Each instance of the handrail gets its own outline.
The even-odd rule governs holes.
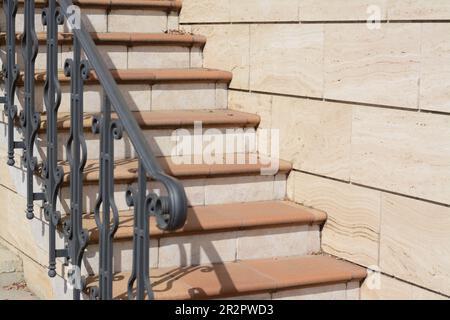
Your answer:
[[[163,221],[159,219],[159,227],[165,230],[174,230],[182,227],[185,223],[187,211],[187,198],[183,187],[178,180],[164,173],[152,152],[139,126],[121,93],[112,75],[100,54],[91,36],[86,30],[83,22],[80,18],[80,25],[72,30],[73,34],[78,40],[91,66],[95,71],[97,77],[119,118],[147,172],[153,179],[162,183],[166,189],[168,193],[167,213],[171,213]],[[69,9],[73,4],[71,0],[58,0],[61,6],[63,14],[70,20]]]
[[[37,131],[40,126],[39,113],[35,111],[35,61],[38,51],[38,46],[34,22],[35,12],[35,1],[25,1],[24,35],[22,45],[25,68],[25,99],[20,124],[25,133],[21,140],[15,142],[13,129],[17,110],[14,104],[14,95],[19,68],[15,61],[15,18],[18,0],[4,0],[4,9],[7,19],[7,61],[5,70],[6,94],[0,101],[5,104],[8,117],[8,165],[14,164],[14,149],[23,149],[27,175],[27,217],[33,219],[34,201],[43,201],[44,216],[49,223],[48,243],[49,247],[49,277],[56,276],[57,258],[65,258],[65,265],[71,264],[68,274],[68,281],[74,283],[73,298],[80,299],[83,283],[80,272],[84,250],[88,244],[88,231],[83,228],[83,177],[87,156],[87,149],[82,126],[84,81],[88,79],[92,67],[104,92],[101,115],[94,117],[92,127],[94,133],[100,133],[100,164],[99,193],[94,207],[95,220],[100,232],[99,249],[99,287],[91,288],[91,299],[112,299],[113,273],[113,240],[119,224],[119,214],[114,197],[114,140],[122,139],[122,132],[126,132],[138,156],[138,177],[137,188],[129,187],[125,194],[126,201],[129,207],[134,207],[133,253],[132,272],[128,282],[128,298],[142,299],[153,297],[149,276],[149,215],[156,216],[158,228],[169,231],[180,228],[185,224],[187,212],[187,198],[182,184],[176,179],[166,174],[157,161],[147,141],[96,46],[80,17],[76,19],[79,25],[73,27],[73,57],[64,61],[64,74],[71,78],[70,103],[71,125],[69,137],[66,142],[67,159],[70,165],[70,212],[63,222],[64,248],[56,249],[56,234],[61,222],[61,215],[57,209],[58,195],[64,179],[64,172],[58,161],[58,145],[57,118],[62,96],[58,76],[58,25],[62,25],[65,17],[70,24],[74,7],[72,0],[47,0],[42,16],[42,23],[47,27],[47,71],[44,88],[44,102],[47,114],[47,153],[42,166],[43,192],[33,193],[33,177],[39,167],[33,153]],[[148,178],[161,183],[168,193],[163,196],[149,192],[147,185]],[[112,107],[119,119],[111,119]],[[88,60],[81,60],[82,50]]]

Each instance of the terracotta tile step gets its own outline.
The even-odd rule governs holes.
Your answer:
[[[93,8],[116,9],[125,9],[136,10],[138,9],[174,11],[178,11],[181,10],[182,4],[180,0],[74,0],[73,3],[83,8]],[[35,0],[36,7],[44,7],[47,0]],[[19,4],[23,7],[24,0],[19,0]],[[4,6],[2,2],[0,6]]]
[[[111,70],[112,74],[117,82],[130,84],[131,83],[147,84],[181,82],[187,83],[196,82],[205,82],[228,83],[232,81],[232,73],[225,71],[201,68],[191,68],[183,69],[129,69]],[[35,75],[36,83],[44,82],[46,78],[46,71],[41,71],[37,70]],[[61,84],[68,83],[70,82],[70,78],[65,76],[61,70],[58,74],[58,79]],[[97,83],[98,81],[97,77],[94,71],[91,71],[90,79],[85,82],[88,83]],[[22,72],[18,79],[17,85],[23,85],[24,75]]]
[[[191,178],[212,177],[223,176],[246,175],[257,175],[261,174],[261,169],[270,167],[263,164],[261,157],[257,158],[257,163],[254,164],[249,161],[249,154],[246,154],[245,164],[236,164],[239,162],[235,161],[230,164],[224,160],[222,164],[177,164],[178,160],[171,157],[157,157],[162,169],[169,175],[179,178]],[[114,177],[116,183],[131,183],[137,180],[138,159],[115,160]],[[99,160],[88,160],[85,167],[84,174],[84,184],[94,184],[98,182],[100,172],[99,167],[100,163]],[[292,168],[292,164],[286,161],[279,160],[279,168],[277,173],[288,173]],[[68,184],[70,168],[67,162],[61,162],[64,172],[63,185]],[[227,155],[222,155],[226,160]],[[188,159],[192,159],[190,155]],[[231,155],[235,157],[238,155]]]
[[[100,33],[93,32],[91,35],[95,43],[99,45],[120,45],[124,46],[151,45],[173,45],[189,47],[198,46],[203,47],[206,42],[206,37],[198,35],[175,33],[136,33],[122,32]],[[71,44],[73,39],[73,33],[58,33],[58,44]],[[45,32],[39,32],[37,35],[38,40],[41,45],[45,45],[47,37]],[[1,32],[0,35],[0,45],[4,45],[6,40],[6,33]],[[22,33],[17,33],[16,36],[17,42],[20,42],[22,37]]]
[[[319,225],[324,223],[327,216],[324,212],[312,209],[287,201],[263,201],[246,203],[198,206],[189,208],[187,221],[184,227],[174,232],[165,232],[159,229],[156,225],[155,219],[152,216],[150,226],[150,234],[152,238],[157,238],[209,232],[230,231],[241,230],[298,225]],[[120,211],[120,224],[115,236],[115,240],[131,240],[133,237],[133,221],[134,223],[133,211]],[[93,214],[84,215],[83,227],[89,230],[89,239],[91,243],[97,243],[99,239],[99,235]]]
[[[255,127],[260,123],[260,118],[258,115],[232,110],[179,110],[149,111],[133,112],[134,116],[141,128],[146,129],[155,129],[193,127],[195,121],[200,121],[203,127]],[[58,129],[63,130],[69,130],[71,125],[71,118],[70,113],[60,113],[58,115]],[[90,131],[92,126],[92,120],[96,113],[85,113],[84,118],[83,125],[86,130]],[[40,132],[44,132],[46,128],[46,114],[41,114],[41,127]],[[117,119],[117,115],[113,113],[112,117]]]
[[[284,290],[355,281],[360,281],[366,277],[366,270],[358,266],[326,256],[306,256],[302,257],[286,258],[275,260],[271,259],[244,261],[218,264],[183,267],[150,269],[150,278],[156,299],[167,300],[202,299],[238,296],[266,292],[274,292]],[[115,273],[113,288],[113,295],[115,299],[127,299],[127,282],[131,273]],[[87,282],[87,291],[98,282],[97,277],[88,277]]]

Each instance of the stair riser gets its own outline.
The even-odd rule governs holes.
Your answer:
[[[144,130],[143,132],[155,156],[169,156],[202,155],[209,156],[207,146],[217,141],[223,141],[223,146],[222,150],[216,150],[221,154],[225,154],[226,150],[226,146],[225,142],[229,139],[233,139],[236,148],[231,152],[240,153],[256,153],[256,141],[244,133],[245,128],[223,128],[221,129],[203,129],[203,135],[197,135],[203,142],[203,148],[194,148],[193,143],[195,136],[193,130],[189,130],[189,135],[185,135],[185,131],[169,129],[153,130]],[[125,133],[122,139],[114,142],[114,153],[115,159],[119,160],[123,159],[136,158],[137,154],[126,133]],[[99,135],[92,134],[91,132],[85,132],[85,135],[88,159],[99,159],[100,146]],[[58,160],[67,160],[67,154],[66,143],[69,137],[69,132],[63,132],[57,135],[59,140],[58,147]],[[40,162],[45,157],[47,150],[47,142],[46,135],[42,133],[37,140],[37,145],[35,148],[35,154]],[[190,149],[182,147],[184,141],[193,148]],[[227,133],[227,130],[237,133]],[[176,141],[180,139],[179,145]]]
[[[81,8],[82,20],[88,31],[93,32],[144,32],[155,33],[166,32],[170,30],[178,30],[179,26],[179,18],[178,13],[174,12],[169,13],[162,10],[138,9],[140,10],[118,9],[113,9],[109,11],[101,8]],[[24,27],[24,9],[19,7],[16,17],[16,31],[21,32]],[[47,31],[42,23],[41,16],[42,8],[36,8],[35,21],[35,27],[37,32]],[[0,31],[6,31],[6,21],[3,12],[0,15]],[[70,30],[66,24],[58,27],[60,32],[67,32]]]
[[[124,45],[98,45],[97,47],[104,58],[108,67],[112,69],[131,69],[154,68],[201,68],[203,65],[202,49],[199,47],[193,47],[169,45],[165,46],[159,45],[132,46],[128,47]],[[72,47],[67,45],[59,45],[58,56],[59,69],[62,69],[66,60],[72,57]],[[35,64],[36,69],[46,69],[46,45],[40,45]],[[23,60],[21,46],[18,44],[16,48],[17,52],[16,56],[16,60],[20,67],[20,70],[24,70],[24,62]],[[0,59],[6,62],[6,57],[5,46],[0,47]]]
[[[281,174],[275,177],[273,176],[246,176],[215,178],[201,179],[180,179],[185,189],[189,205],[194,206],[214,204],[236,203],[258,201],[281,200],[285,199],[286,189],[286,176]],[[93,212],[98,193],[98,185],[89,185],[84,187],[84,212]],[[128,210],[129,208],[126,203],[125,198],[125,193],[128,187],[132,186],[136,188],[136,183],[130,184],[115,183],[115,199],[118,210]],[[70,191],[68,187],[63,187],[60,193],[60,200],[58,204],[58,209],[62,212],[68,212],[70,195]],[[148,185],[148,189],[158,194],[166,195],[166,191],[160,183],[155,182]]]
[[[270,226],[263,228],[248,230],[220,231],[208,233],[182,235],[173,237],[152,238],[150,242],[150,268],[156,268],[175,267],[247,260],[302,256],[320,252],[320,225],[292,225],[290,226]],[[132,255],[133,243],[131,238],[130,240],[114,242],[114,272],[126,272],[132,270]],[[97,275],[99,266],[99,244],[90,244],[85,251],[81,275]],[[37,225],[33,228],[35,242],[44,252],[48,252],[48,223],[37,218],[30,223]],[[61,249],[64,245],[62,233],[57,236],[57,247]],[[60,275],[64,275],[64,271],[58,267]],[[48,261],[39,261],[46,266]],[[64,260],[58,259],[61,264]]]
[[[275,176],[253,175],[246,175],[222,177],[203,178],[182,178],[180,180],[184,187],[190,205],[195,206],[215,204],[236,203],[277,200],[281,200],[285,199],[286,193],[286,176],[283,172]],[[20,166],[20,159],[17,158],[16,165],[12,167],[7,166],[7,172],[0,177],[0,183],[24,197],[26,196],[27,187],[25,181],[25,172]],[[84,185],[84,197],[83,212],[92,212],[98,195],[99,184]],[[125,198],[125,192],[129,186],[136,187],[136,182],[132,183],[124,183],[116,180],[114,196],[118,210],[128,210],[129,208],[126,203]],[[59,200],[57,205],[62,214],[69,211],[70,203],[70,190],[68,186],[61,187]],[[165,190],[161,184],[156,182],[148,182],[148,189],[161,195],[166,195]],[[34,177],[34,189],[37,193],[42,187],[42,179]]]
[[[128,104],[129,108],[133,111],[167,110],[206,109],[223,109],[227,108],[228,101],[227,84],[223,83],[207,82],[202,83],[173,83],[145,84],[129,84],[123,83],[119,84],[119,88]],[[84,112],[100,112],[103,92],[100,84],[86,84],[84,90]],[[62,99],[59,112],[70,112],[70,83],[61,83]],[[37,83],[36,88],[36,110],[41,111],[45,110],[43,95],[43,85]],[[18,87],[15,101],[20,111],[23,109],[24,93],[24,87]]]
[[[175,267],[234,261],[254,259],[299,256],[320,252],[320,241],[319,226],[292,226],[290,227],[274,227],[267,229],[248,230],[191,235],[176,237],[169,237],[151,241],[150,250],[150,268],[165,267]],[[115,272],[131,271],[132,265],[132,241],[115,242],[114,264]],[[85,263],[81,274],[98,274],[98,245],[90,245],[87,250]]]
[[[296,289],[282,290],[271,293],[262,293],[250,295],[230,297],[231,298],[220,298],[220,300],[360,300],[360,281],[352,281],[352,282],[315,286]]]
[[[155,156],[172,156],[203,155],[206,160],[211,154],[210,150],[208,146],[224,146],[220,149],[215,149],[221,154],[225,154],[227,150],[227,141],[233,141],[233,148],[230,153],[255,153],[257,149],[255,136],[253,128],[206,128],[197,132],[203,132],[203,136],[191,129],[168,129],[142,130]],[[114,147],[114,155],[117,160],[133,158],[137,157],[136,152],[125,132],[121,140],[115,140]],[[86,141],[87,153],[87,159],[98,159],[100,147],[99,136],[89,131],[85,131],[84,136]],[[41,163],[46,156],[47,152],[47,141],[46,134],[40,134],[36,140],[34,154]],[[69,136],[69,131],[63,131],[58,134],[58,160],[67,160],[67,151],[66,146]],[[0,151],[7,152],[7,135],[0,135]],[[20,128],[15,128],[15,138],[24,136]],[[7,128],[4,122],[0,122],[0,132],[6,132]],[[194,143],[194,139],[201,139],[199,145],[204,147],[196,148],[197,142]],[[16,155],[21,156],[24,152],[21,150],[16,150]]]

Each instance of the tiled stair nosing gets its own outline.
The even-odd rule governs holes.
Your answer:
[[[227,109],[221,109],[217,110],[186,110],[152,111],[137,111],[133,112],[138,123],[142,129],[172,129],[193,127],[196,122],[201,122],[203,128],[214,127],[214,128],[221,127],[257,127],[260,122],[260,118],[258,115]],[[66,131],[70,130],[71,124],[71,120],[70,113],[59,112],[57,125],[59,130]],[[83,126],[86,131],[90,131],[92,127],[92,121],[93,117],[101,113],[85,113]],[[44,133],[46,129],[46,113],[41,113],[41,126],[38,133]],[[118,117],[114,112],[112,115],[113,120]]]
[[[162,156],[157,158],[164,172],[178,178],[199,178],[218,177],[248,175],[260,175],[262,170],[267,167],[259,163],[254,164],[250,163],[238,164],[176,164],[171,157],[166,157]],[[114,177],[115,183],[131,183],[136,181],[138,176],[137,174],[138,160],[136,159],[115,160]],[[100,164],[99,160],[88,160],[85,167],[83,180],[85,185],[94,184],[98,183],[100,171],[99,168]],[[292,163],[280,159],[278,170],[271,175],[281,174],[283,173],[288,174],[292,168]],[[64,171],[63,187],[68,184],[70,176],[70,168],[67,162],[59,162]]]
[[[116,32],[93,32],[91,35],[95,43],[99,45],[119,45],[131,47],[135,46],[152,45],[174,45],[188,47],[203,47],[206,43],[206,39],[204,36],[178,33],[138,33]],[[58,33],[58,45],[72,44],[73,38],[73,33]],[[42,32],[37,33],[37,38],[40,44],[46,44],[46,33]],[[6,33],[0,33],[0,45],[5,45]],[[16,40],[18,43],[21,41],[22,33],[16,33]]]
[[[232,79],[232,72],[211,69],[199,68],[181,68],[179,69],[114,69],[110,70],[117,83],[138,84],[174,83],[212,83],[230,83]],[[46,78],[46,71],[37,70],[35,74],[36,83],[44,83]],[[66,84],[70,83],[70,77],[66,77],[62,71],[58,71],[58,79],[61,84]],[[98,79],[94,71],[91,71],[91,74],[89,78],[85,83],[98,83]],[[22,87],[24,83],[24,75],[22,72],[18,78],[17,85]]]

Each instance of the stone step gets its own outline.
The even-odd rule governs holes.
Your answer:
[[[112,69],[131,69],[154,68],[201,68],[203,64],[202,50],[206,42],[206,37],[177,32],[167,33],[144,33],[122,32],[114,32],[112,33],[90,33],[93,39],[102,55],[105,59],[107,66]],[[72,58],[72,47],[73,33],[58,33],[58,59],[59,67],[62,69],[67,58]],[[38,54],[35,63],[36,69],[46,69],[46,33],[39,32],[37,36],[39,44]],[[16,58],[21,70],[25,69],[22,55],[20,41],[23,34],[19,33],[16,35],[17,41],[17,51]],[[5,45],[6,33],[0,33],[0,45],[1,49],[0,54],[4,61],[6,52]]]
[[[184,110],[133,112],[136,119],[156,156],[172,156],[175,151],[177,155],[202,154],[207,146],[216,141],[224,147],[218,152],[227,153],[225,141],[234,143],[233,151],[239,153],[249,153],[257,151],[257,144],[255,130],[261,118],[256,115],[238,111],[222,109],[223,110]],[[99,113],[85,113],[83,125],[86,142],[88,159],[98,159],[99,153],[99,134],[92,134],[92,122],[95,116],[99,116]],[[71,117],[69,113],[59,112],[58,117],[58,160],[67,160],[66,144],[70,135]],[[41,162],[47,152],[46,123],[47,119],[46,114],[41,113],[41,127],[38,133],[34,153],[37,157]],[[126,133],[125,132],[123,138],[115,143],[115,159],[123,159],[137,156]],[[7,137],[0,135],[0,150],[6,151]],[[18,122],[14,132],[17,138],[22,136],[22,130]],[[0,130],[7,130],[4,117],[0,123]],[[194,148],[194,138],[199,139],[201,148]],[[17,155],[21,155],[23,150],[16,150]],[[112,119],[117,119],[117,114],[112,114]],[[188,145],[183,147],[183,143]]]
[[[244,260],[310,255],[320,253],[320,229],[326,218],[326,213],[311,209],[286,201],[265,201],[259,202],[218,205],[198,206],[189,209],[187,222],[184,228],[175,232],[163,232],[156,227],[154,219],[150,220],[150,267],[155,268],[160,267],[183,266]],[[132,267],[132,247],[133,218],[131,211],[121,211],[120,216],[120,225],[115,237],[113,248],[114,272],[130,271]],[[99,266],[99,256],[98,231],[92,214],[86,214],[83,220],[83,227],[89,231],[90,242],[85,252],[81,273],[84,276],[97,274]],[[43,249],[41,265],[46,265],[48,223],[39,216],[30,222],[34,244]],[[62,266],[64,260],[60,259],[57,271],[63,278],[67,269]],[[63,234],[58,234],[57,247],[64,247]]]
[[[253,153],[257,151],[256,128],[260,120],[259,116],[247,113],[230,110],[189,110],[187,111],[158,111],[134,112],[135,117],[142,129],[155,156],[162,156],[202,154],[207,147],[218,140],[216,153],[226,153],[226,142],[233,143],[233,151],[240,153]],[[99,135],[92,133],[92,119],[100,114],[86,113],[83,125],[85,129],[84,135],[86,142],[88,159],[98,159],[100,147]],[[67,160],[66,143],[70,135],[70,114],[64,113],[59,113],[58,127],[58,160]],[[122,139],[115,142],[115,159],[124,159],[137,156],[126,132]],[[36,142],[35,153],[40,161],[46,154],[47,140],[45,132],[46,120],[46,115],[42,114],[42,125]],[[194,148],[194,139],[200,139],[199,148]],[[117,118],[115,113],[112,118]]]
[[[266,259],[213,264],[206,264],[197,266],[160,268],[150,269],[150,279],[155,298],[162,300],[213,299],[222,298],[253,299],[358,299],[360,283],[366,276],[365,269],[332,257],[315,255],[315,256],[294,257],[275,259]],[[113,288],[113,295],[115,299],[127,299],[127,286],[130,273],[124,272],[115,274]],[[98,285],[98,277],[94,276],[87,279],[87,292],[94,286]]]
[[[316,253],[320,251],[320,225],[324,223],[326,217],[325,213],[307,208],[285,201],[265,201],[242,203],[191,207],[188,212],[187,224],[181,229],[175,232],[164,232],[157,228],[155,220],[150,220],[150,260],[151,267],[183,266],[243,260],[307,255]],[[115,238],[114,256],[117,261],[114,265],[115,272],[130,271],[132,267],[133,211],[121,211],[120,216],[120,223]],[[83,268],[83,274],[92,274],[98,271],[99,234],[93,214],[85,215],[83,227],[89,230],[90,238],[90,244],[87,250]]]
[[[236,154],[229,155],[225,154],[217,158],[223,159],[222,163],[185,163],[191,160],[191,157],[156,157],[163,171],[172,176],[179,178],[189,179],[202,177],[203,178],[209,178],[242,175],[260,175],[264,170],[270,167],[265,163],[266,159],[262,156],[247,154],[242,155]],[[138,159],[126,159],[115,162],[114,171],[114,178],[116,183],[132,183],[136,181],[138,177]],[[83,185],[98,184],[100,173],[100,161],[97,159],[93,160],[88,160],[86,164],[83,176]],[[292,168],[291,163],[283,160],[279,160],[279,166],[273,174],[277,174],[288,173]],[[60,163],[64,173],[62,187],[69,183],[69,179],[70,165],[66,162]],[[243,162],[242,164],[235,160],[242,156]]]
[[[226,109],[228,104],[227,97],[228,85],[232,77],[231,72],[199,68],[189,68],[185,69],[159,69],[111,70],[114,77],[129,107],[133,111],[200,109]],[[84,104],[86,112],[100,112],[103,91],[93,71],[92,76],[86,83],[84,89]],[[60,72],[59,77],[62,94],[62,99],[59,112],[70,112],[70,79]],[[45,110],[43,95],[43,91],[46,73],[39,70],[36,74],[36,107],[37,111]],[[18,86],[15,100],[19,110],[23,109],[23,74],[18,79]]]
[[[203,206],[189,207],[186,224],[181,229],[169,232],[163,231],[156,226],[156,221],[154,217],[150,217],[150,234],[153,239],[176,237],[188,235],[194,235],[229,231],[262,229],[272,227],[283,227],[297,225],[320,225],[324,223],[327,217],[324,212],[298,205],[288,201],[263,201],[259,202],[253,202]],[[133,237],[133,210],[128,210],[119,212],[119,226],[114,239],[121,241],[131,240]],[[83,227],[89,231],[89,240],[91,244],[98,243],[99,239],[99,232],[93,214],[88,214],[83,217]]]
[[[119,32],[123,31],[138,32],[166,32],[170,30],[177,30],[179,26],[179,12],[181,8],[181,1],[175,0],[149,0],[145,1],[139,0],[80,0],[73,3],[81,7],[82,19],[88,31],[103,32]],[[37,31],[44,31],[45,29],[41,21],[41,13],[46,1],[36,1],[36,6],[35,23]],[[23,0],[20,4],[16,18],[16,31],[23,30],[24,21],[23,16]],[[0,17],[0,31],[5,31],[6,22],[3,14]],[[68,25],[64,25],[59,28],[60,31],[69,31]]]
[[[156,157],[168,174],[173,175],[179,179],[186,192],[188,203],[192,206],[260,201],[283,200],[286,196],[286,179],[291,167],[290,163],[276,159],[256,158],[258,163],[250,163],[248,154],[246,160],[243,156],[242,164],[211,164],[176,164],[176,160],[165,157]],[[133,159],[116,161],[114,196],[118,210],[129,210],[125,200],[125,192],[129,186],[136,186],[137,170],[137,161]],[[93,212],[99,189],[98,180],[98,160],[89,160],[86,167],[83,188],[84,195],[83,200],[83,212]],[[16,156],[16,165],[6,167],[4,173],[0,177],[0,184],[17,193],[22,197],[26,197],[27,186],[26,181],[26,173],[21,164],[20,156]],[[63,215],[70,210],[70,190],[67,183],[69,168],[67,164],[63,163],[65,172],[65,181],[59,193],[57,208]],[[159,182],[148,181],[148,190],[162,195],[166,194],[164,187]],[[36,193],[43,189],[43,181],[37,174],[33,181],[33,187]],[[192,161],[196,157],[188,157]],[[38,207],[40,202],[35,202]]]

